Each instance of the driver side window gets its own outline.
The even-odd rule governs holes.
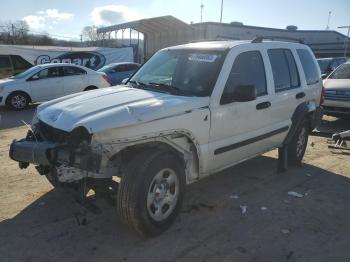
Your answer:
[[[239,86],[254,85],[257,91],[257,97],[262,96],[267,94],[266,77],[265,73],[265,69],[262,57],[259,51],[248,51],[238,55],[235,60],[233,65],[222,95],[220,103],[225,104],[233,102],[232,95],[235,89]]]

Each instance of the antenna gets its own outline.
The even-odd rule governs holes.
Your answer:
[[[329,11],[328,15],[328,19],[327,23],[326,30],[329,30],[330,19],[331,17],[332,11]]]

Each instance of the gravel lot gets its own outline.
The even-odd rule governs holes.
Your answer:
[[[280,174],[276,172],[277,163],[275,150],[205,179],[188,187],[187,193],[181,214],[171,228],[161,236],[151,239],[141,238],[131,232],[118,220],[115,208],[102,199],[91,199],[103,213],[94,214],[77,203],[69,193],[62,189],[53,189],[44,177],[40,177],[32,166],[25,170],[20,170],[15,162],[9,159],[8,154],[9,143],[14,139],[25,137],[26,129],[21,120],[30,122],[35,106],[23,112],[11,112],[5,109],[0,109],[0,195],[0,261],[177,261],[350,261],[350,204],[350,155],[328,149],[326,135],[335,131],[350,129],[350,121],[327,117],[324,120],[319,134],[310,137],[303,167],[289,169],[286,173]],[[289,190],[304,194],[302,198],[288,196]],[[242,216],[240,206],[247,206],[247,212]]]

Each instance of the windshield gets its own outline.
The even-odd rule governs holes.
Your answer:
[[[106,66],[104,66],[98,70],[96,71],[99,72],[104,72],[105,73],[109,71],[112,67],[113,66],[108,65]]]
[[[165,91],[181,95],[206,96],[210,95],[214,87],[225,56],[225,51],[203,50],[192,50],[166,50],[156,53],[128,82],[136,84],[138,88],[149,88],[161,92]]]
[[[28,69],[27,70],[20,73],[14,76],[13,76],[9,78],[16,79],[20,79],[25,78],[29,76],[31,76],[31,74],[37,71],[40,66],[36,66],[32,67]]]
[[[350,79],[350,63],[349,63],[339,66],[329,77],[331,79]]]
[[[317,61],[321,70],[321,72],[324,72],[328,70],[330,63],[333,60],[331,59],[318,59]]]

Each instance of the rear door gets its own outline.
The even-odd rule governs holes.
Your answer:
[[[63,89],[64,95],[66,95],[83,91],[87,87],[84,81],[83,82],[83,77],[86,77],[87,72],[84,70],[80,68],[73,66],[63,66]]]
[[[307,96],[307,101],[313,102],[317,105],[319,105],[320,95],[321,97],[322,82],[320,70],[318,66],[315,58],[310,49],[303,49],[301,48],[296,50],[297,52],[297,56],[299,59],[299,70],[304,77],[302,79],[303,86],[305,86],[304,90]]]
[[[124,64],[120,64],[122,65],[118,65],[114,68],[114,72],[112,74],[112,83],[116,85],[116,84],[120,84],[122,81],[124,79],[128,77],[128,69],[129,71],[128,65]]]
[[[268,48],[267,53],[270,63],[273,79],[273,90],[275,94],[272,99],[272,104],[275,106],[271,116],[274,120],[274,123],[283,123],[283,126],[291,126],[291,118],[298,104],[304,103],[307,99],[307,91],[304,84],[302,83],[299,72],[295,57],[297,56],[296,51],[292,49],[284,48]]]
[[[13,75],[13,70],[11,62],[9,56],[2,55],[1,57],[0,55],[0,79],[9,77]]]
[[[62,67],[56,66],[58,67],[51,67],[43,69],[27,80],[30,85],[31,91],[31,96],[33,101],[43,101],[52,99],[63,96],[63,86]]]

